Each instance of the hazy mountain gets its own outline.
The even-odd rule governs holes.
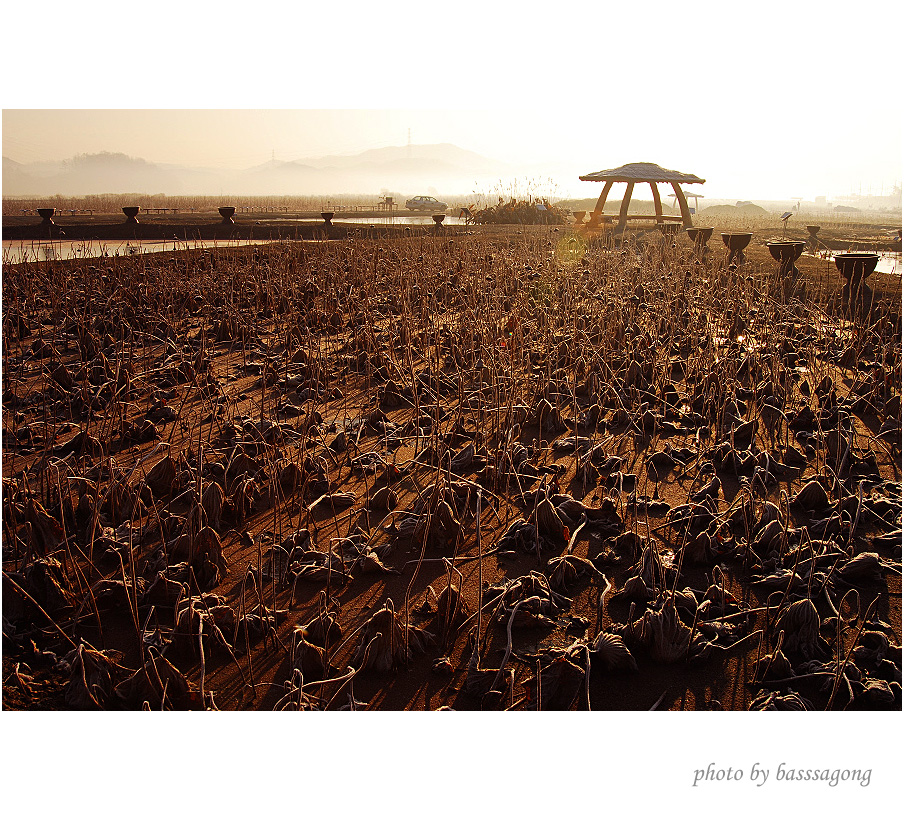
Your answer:
[[[117,153],[87,154],[56,162],[22,163],[3,157],[3,196],[51,196],[56,194],[72,196],[107,193],[135,193],[179,195],[288,195],[377,194],[383,190],[403,191],[408,196],[433,190],[445,195],[465,194],[475,190],[490,191],[502,179],[522,175],[517,168],[449,144],[390,147],[370,150],[354,155],[338,155],[288,161],[272,161],[246,169],[230,170],[159,164]]]

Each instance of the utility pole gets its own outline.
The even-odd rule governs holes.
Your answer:
[[[410,159],[411,157],[411,129],[409,126],[408,131],[407,154],[407,158]]]

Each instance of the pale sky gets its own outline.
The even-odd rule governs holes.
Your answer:
[[[65,159],[79,153],[120,152],[155,162],[241,169],[276,158],[286,160],[406,144],[409,127],[415,144],[451,143],[494,159],[553,169],[562,192],[595,197],[595,185],[577,182],[578,174],[645,160],[706,178],[707,184],[691,188],[709,197],[782,198],[888,191],[902,177],[902,121],[896,49],[903,17],[900,2],[761,2],[754,4],[648,2],[621,8],[582,1],[543,6],[542,14],[504,3],[426,5],[425,1],[366,4],[267,6],[267,14],[255,17],[246,6],[233,15],[161,1],[137,10],[119,3],[95,2],[122,23],[98,38],[94,26],[73,4],[50,1],[41,5],[62,27],[40,33],[40,57],[31,38],[12,37],[18,12],[5,12],[2,154],[19,162]]]

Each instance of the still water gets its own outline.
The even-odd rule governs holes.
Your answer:
[[[145,253],[192,249],[236,248],[242,246],[272,243],[275,240],[262,240],[208,241],[140,240],[124,241],[108,240],[100,241],[94,240],[72,241],[32,242],[3,240],[2,260],[4,264],[14,264],[39,261],[133,256]]]
[[[879,255],[879,260],[875,269],[875,273],[895,275],[900,276],[902,271],[902,253],[882,252]],[[829,251],[812,254],[805,252],[804,256],[813,256],[816,258],[830,261],[834,260],[835,252]]]

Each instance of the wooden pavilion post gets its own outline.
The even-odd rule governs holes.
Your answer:
[[[611,181],[607,181],[599,198],[595,208],[590,217],[589,227],[593,228],[599,225],[606,201],[613,184]]]
[[[658,185],[654,180],[649,182],[652,192],[655,214],[657,218],[657,223],[662,222],[662,207],[658,189]]]
[[[634,187],[634,182],[627,182],[626,190],[620,209],[617,230],[624,231],[627,221],[628,210]]]
[[[672,186],[679,204],[682,218],[683,226],[687,228],[693,227],[691,216],[685,195],[677,182],[671,182]]]

